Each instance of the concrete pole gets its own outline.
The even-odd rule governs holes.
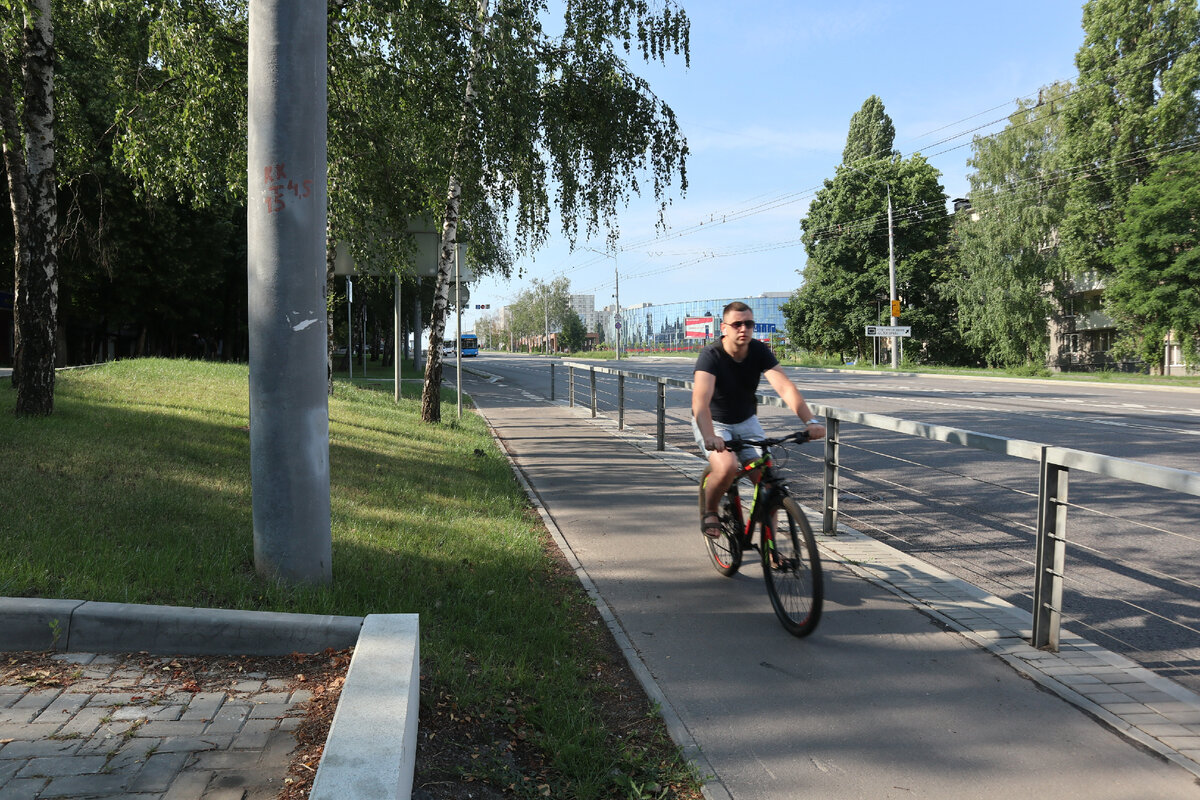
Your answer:
[[[403,334],[401,322],[401,277],[397,274],[394,279],[394,352],[393,356],[394,370],[394,401],[398,403],[401,397],[401,365],[402,355],[401,338]]]
[[[454,253],[455,283],[456,336],[455,340],[456,372],[457,418],[461,420],[462,416],[462,342],[461,319],[461,291],[459,253],[458,245],[456,240]]]
[[[413,344],[414,354],[413,359],[414,369],[419,373],[423,373],[421,357],[421,337],[423,333],[421,294],[423,287],[423,277],[417,277],[417,290],[415,298],[415,314],[413,326]]]
[[[327,347],[326,272],[327,168],[326,32],[326,0],[251,0],[249,6],[248,124],[248,310],[250,353],[250,442],[255,567],[259,574],[290,582],[328,583],[332,580],[328,408],[326,374]]]

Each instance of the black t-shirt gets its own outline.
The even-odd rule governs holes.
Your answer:
[[[779,364],[771,349],[764,343],[756,339],[751,339],[746,357],[740,362],[734,360],[724,349],[719,338],[715,343],[703,349],[697,360],[695,370],[715,375],[715,385],[710,407],[714,420],[728,424],[734,424],[744,421],[756,413],[756,391],[763,373]]]

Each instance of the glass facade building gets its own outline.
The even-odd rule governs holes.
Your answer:
[[[739,299],[752,309],[756,326],[755,338],[769,339],[772,334],[784,335],[786,326],[780,306],[791,298],[791,292],[769,292],[752,297],[739,297],[658,304],[641,304],[622,307],[622,348],[635,350],[641,347],[651,347],[656,349],[698,347],[720,335],[719,327],[722,309],[729,303]],[[615,342],[614,305],[597,312],[605,341]]]

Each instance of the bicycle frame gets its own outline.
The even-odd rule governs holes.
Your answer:
[[[762,510],[769,507],[776,494],[788,494],[787,488],[781,477],[774,471],[772,458],[769,449],[763,445],[754,445],[762,448],[762,454],[741,464],[741,471],[734,481],[735,486],[743,479],[753,486],[753,493],[750,499],[749,514],[744,510],[740,494],[737,498],[738,513],[742,515],[743,523],[742,536],[748,540],[752,537],[754,525],[762,515]],[[768,525],[762,524],[763,538],[769,537],[773,532],[767,531]]]

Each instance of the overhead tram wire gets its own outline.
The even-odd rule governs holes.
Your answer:
[[[714,212],[709,214],[705,220],[665,235],[633,242],[621,249],[626,251],[655,243],[683,237],[714,226],[736,221],[814,196],[823,186],[819,186],[797,192],[783,194],[756,206],[729,212]],[[1012,114],[942,139],[927,146],[935,147],[997,124],[1008,121]],[[1005,103],[975,114],[925,134],[918,138],[938,132],[1009,104]],[[1101,79],[1087,84],[1073,86],[1059,101],[1079,92],[1104,84]],[[973,144],[971,141],[927,155],[925,159],[931,159]],[[1172,56],[1166,54],[1145,63],[1141,68],[1149,68]],[[1037,92],[1029,93],[1009,102],[1014,103],[1037,96],[1041,89]],[[910,158],[922,150],[913,150],[906,155],[901,153],[900,158]],[[892,160],[890,155],[879,159],[870,159],[881,163]],[[1020,124],[1031,124],[1045,118],[1041,117]],[[1066,82],[1059,79],[1046,85]],[[1062,113],[1060,108],[1051,114]],[[858,160],[849,166],[859,165]]]
[[[628,252],[649,245],[681,238],[721,225],[747,218],[813,197],[823,185],[808,189],[776,195],[756,204],[723,212],[712,212],[702,221],[666,234],[632,242],[619,248],[618,252]],[[677,270],[712,258],[727,257],[761,251],[758,247],[748,249],[704,256],[644,273],[628,273],[629,280]],[[917,139],[939,132],[1010,104],[1036,97],[1038,93],[1030,93],[920,135]],[[1012,113],[1008,115],[957,133],[926,146],[934,147],[1010,120]],[[877,225],[882,214],[838,224],[840,230],[856,230]],[[1060,107],[1047,113],[1054,116],[1062,112],[1062,101],[1077,93],[1104,83],[1102,80],[1074,86],[1060,98],[1055,98]],[[921,209],[929,207],[933,203],[923,203],[894,211],[894,216],[901,220],[914,218]],[[925,155],[925,159],[931,159],[974,144],[974,140]],[[599,258],[553,273],[561,276],[600,262]],[[801,240],[793,240],[787,243],[777,243],[764,246],[767,250],[795,246]],[[1048,115],[1041,115],[1015,125],[1022,126],[1044,122]],[[1167,54],[1146,63],[1143,68],[1150,67],[1171,56]],[[893,160],[891,155],[870,160],[882,164]],[[915,150],[899,158],[911,157],[921,151]],[[848,166],[855,166],[865,159],[861,159]],[[835,226],[819,231],[824,234]],[[1166,152],[1187,148],[1182,146]]]
[[[627,273],[627,280],[656,276],[667,273],[710,260],[746,255],[802,245],[802,238],[778,242],[768,243],[726,252],[711,251],[675,264],[638,273]],[[872,215],[830,225],[808,232],[819,237],[835,233],[839,235],[850,232],[869,231],[884,225],[885,211]],[[900,221],[919,218],[921,210],[941,206],[944,201],[938,200],[911,205],[894,211],[894,217]],[[1200,147],[1200,137],[1181,142],[1174,147],[1159,151],[1159,155]],[[1095,168],[1095,164],[1061,171],[1065,175],[1075,175]],[[1127,163],[1152,149],[1146,148],[1116,164]],[[1004,190],[1015,195],[1018,185]],[[1096,180],[1099,176],[1087,175],[1085,179]],[[1053,183],[1043,179],[1042,183]]]

